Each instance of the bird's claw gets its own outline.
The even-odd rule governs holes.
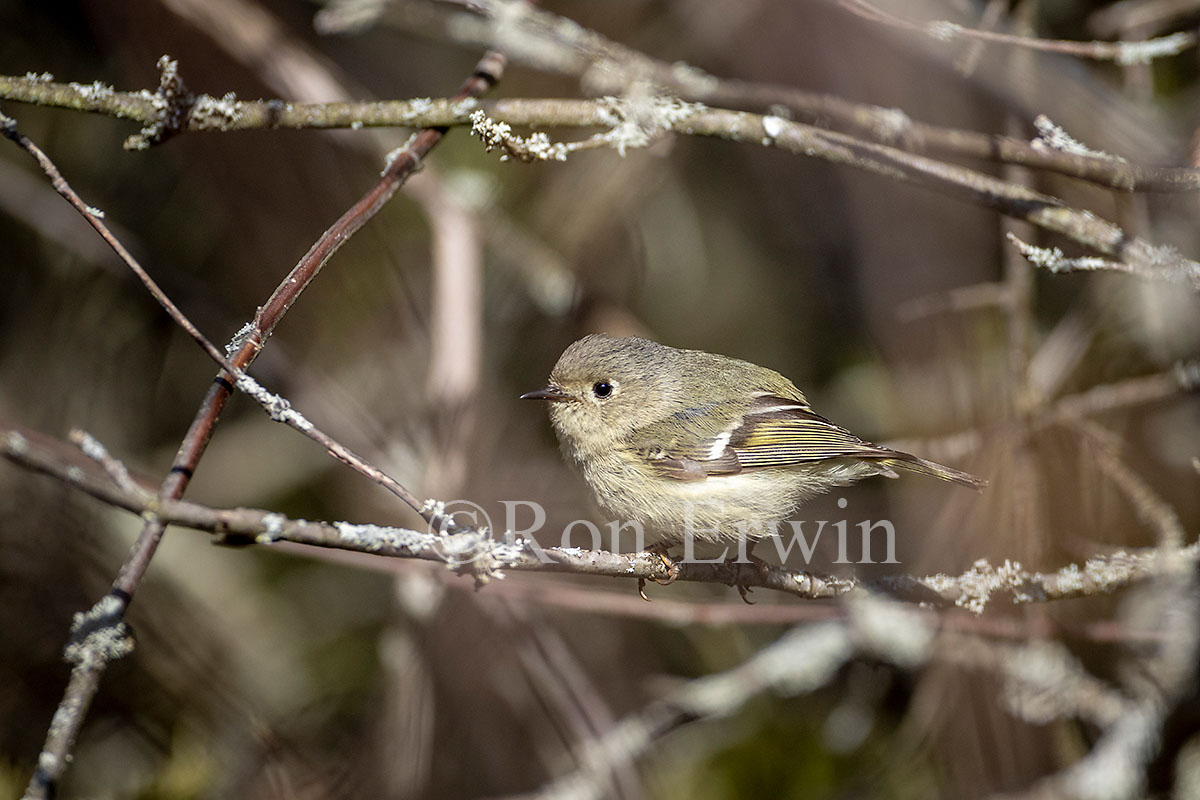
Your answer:
[[[741,581],[743,566],[751,566],[760,578],[764,580],[768,573],[770,566],[767,562],[751,553],[746,554],[748,562],[738,561],[729,561],[735,568],[734,578],[731,584],[736,588],[743,602],[749,605],[756,604],[747,597],[752,591],[752,587]]]
[[[660,560],[665,573],[665,577],[652,576],[648,579],[660,585],[665,586],[675,583],[680,573],[680,566],[667,555],[670,545],[659,543],[646,547],[645,552],[655,556]],[[638,578],[638,593],[646,602],[650,599],[645,592],[646,578]]]
[[[666,573],[666,578],[651,577],[651,579],[660,585],[665,586],[672,584],[676,581],[680,573],[680,566],[667,555],[670,545],[661,543],[648,546],[645,551],[657,556],[661,562]]]
[[[752,588],[739,582],[734,584],[743,602],[749,605],[755,605],[754,601],[750,600],[748,596],[752,591]]]

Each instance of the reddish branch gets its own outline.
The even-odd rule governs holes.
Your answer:
[[[447,127],[430,127],[416,133],[404,148],[394,154],[379,181],[323,234],[258,311],[250,326],[235,341],[236,350],[228,361],[197,333],[193,334],[218,361],[234,369],[223,368],[215,378],[181,444],[170,471],[157,492],[157,504],[176,502],[184,493],[212,435],[224,407],[232,393],[237,374],[253,362],[280,320],[333,254],[384,206],[446,133]],[[52,798],[66,768],[74,742],[107,663],[129,651],[130,643],[123,617],[155,553],[167,524],[162,517],[152,512],[113,584],[111,592],[85,615],[78,615],[66,650],[74,667],[63,699],[52,720],[37,767],[26,790],[26,798]],[[504,55],[494,51],[486,54],[459,90],[458,99],[480,96],[499,80],[505,64]],[[16,131],[15,122],[3,119],[4,134],[32,154],[44,168],[53,165]],[[46,170],[56,188],[92,222],[96,215],[73,194],[64,192],[65,183],[55,170]],[[105,237],[127,264],[131,261],[115,239]],[[173,307],[165,297],[155,296],[169,310]],[[146,285],[154,285],[147,275],[138,273]],[[418,509],[421,503],[412,496],[406,499]]]

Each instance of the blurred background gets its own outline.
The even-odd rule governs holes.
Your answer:
[[[865,483],[805,506],[798,519],[892,520],[899,564],[852,565],[856,574],[962,572],[980,557],[1046,571],[1118,548],[1154,545],[1157,533],[1130,498],[1129,472],[1197,531],[1199,414],[1195,396],[1173,391],[1075,419],[1054,416],[1059,399],[1163,373],[1200,355],[1200,303],[1192,292],[1123,275],[1034,275],[1003,237],[1061,245],[951,197],[779,151],[706,139],[664,138],[645,150],[582,152],[563,164],[504,164],[463,130],[453,130],[402,194],[338,253],[280,325],[252,373],[324,429],[423,496],[476,501],[503,527],[505,500],[536,501],[548,510],[541,543],[555,545],[568,521],[603,518],[560,458],[543,407],[516,398],[542,385],[563,347],[590,331],[638,335],[751,360],[791,376],[820,412],[870,440],[891,442],[989,479],[983,495],[917,477]],[[531,791],[578,765],[585,744],[681,682],[736,666],[792,625],[830,617],[835,607],[756,591],[750,608],[728,587],[673,584],[640,601],[631,582],[512,574],[481,589],[440,567],[289,547],[222,549],[200,533],[171,530],[130,613],[138,650],[109,670],[84,728],[62,795],[110,797],[486,797]],[[664,62],[683,61],[719,76],[790,86],[895,109],[930,124],[1029,138],[1040,112],[1087,145],[1145,165],[1192,164],[1199,89],[1196,50],[1130,68],[927,37],[874,23],[833,3],[762,0],[563,1],[543,6]],[[105,217],[168,294],[213,342],[227,342],[332,220],[367,189],[408,130],[187,134],[140,153],[120,147],[137,126],[95,115],[3,102],[3,108]],[[1096,731],[1073,723],[1030,725],[1007,714],[989,674],[936,666],[915,674],[857,660],[822,691],[799,698],[759,698],[730,718],[687,727],[617,774],[612,797],[965,797],[1021,788],[1086,753]],[[161,480],[215,370],[13,145],[0,151],[0,419],[59,436],[84,428],[138,472]],[[318,36],[312,3],[246,0],[0,1],[0,73],[154,90],[159,55],[175,57],[192,92],[313,101],[450,96],[482,53],[402,14],[351,34]],[[23,788],[69,673],[60,654],[72,616],[105,593],[139,527],[136,519],[7,463],[0,466],[0,795]],[[234,398],[186,496],[208,505],[268,508],[296,517],[418,526],[420,518],[242,398]],[[1143,38],[1196,27],[1200,4],[1177,3],[1169,16],[1138,15],[1152,4],[930,2],[890,5],[911,21],[947,20],[1071,39]],[[976,163],[968,165],[1041,189],[1195,259],[1200,252],[1196,197],[1122,195],[1062,178]],[[988,610],[1031,636],[1061,637],[1098,674],[1118,674],[1131,654],[1120,597]],[[580,80],[512,64],[493,97],[580,97]],[[826,538],[810,566],[844,572]]]

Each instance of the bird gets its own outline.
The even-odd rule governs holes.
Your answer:
[[[868,442],[817,413],[794,383],[776,371],[742,360],[698,350],[677,349],[645,338],[590,334],[569,345],[554,365],[546,386],[520,396],[548,402],[550,419],[566,460],[578,469],[600,506],[621,521],[636,520],[647,528],[651,549],[661,555],[690,536],[699,542],[729,543],[743,536],[753,542],[770,535],[804,500],[873,475],[897,477],[897,470],[918,473],[981,491],[987,481],[912,454]]]

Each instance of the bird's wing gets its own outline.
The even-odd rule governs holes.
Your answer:
[[[785,467],[837,458],[894,458],[897,453],[867,443],[815,413],[805,402],[766,394],[755,399],[746,411],[734,411],[731,404],[716,404],[680,412],[668,420],[640,431],[635,448],[662,477],[683,481],[703,480],[711,476],[735,474],[747,470]]]
[[[728,446],[733,430],[740,426],[743,415],[732,402],[706,404],[699,407],[684,409],[664,420],[639,430],[630,445],[661,477],[682,481],[701,481],[712,475],[738,474],[742,468],[734,452]]]
[[[896,452],[866,442],[816,413],[807,405],[776,397],[767,396],[758,398],[737,429],[732,432],[729,443],[743,469],[782,467],[840,458],[881,458],[894,457]]]
[[[732,433],[728,444],[743,469],[778,468],[833,459],[849,458],[871,461],[880,473],[889,477],[898,477],[892,468],[899,468],[927,475],[980,491],[988,482],[973,475],[900,451],[866,442],[812,411],[809,406],[777,397],[764,397],[758,399],[739,427]]]

